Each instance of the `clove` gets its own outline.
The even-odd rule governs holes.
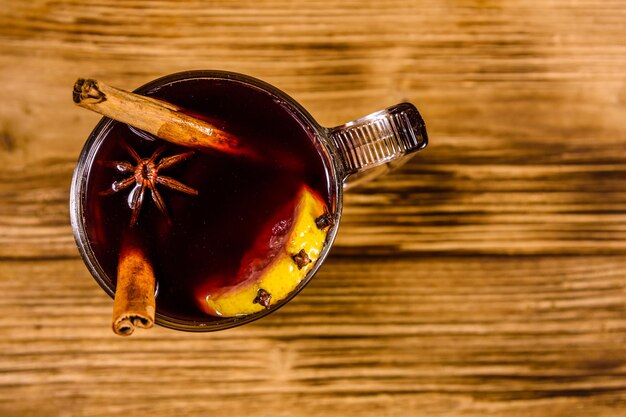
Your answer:
[[[316,218],[315,223],[318,228],[318,229],[322,230],[334,224],[334,220],[332,214],[331,214],[325,209],[324,213],[318,217]]]
[[[295,262],[298,268],[298,269],[302,269],[305,266],[312,262],[308,255],[303,248],[302,250],[292,257],[292,258]]]
[[[269,309],[270,306],[271,294],[265,290],[261,288],[260,288],[257,293],[256,297],[253,301],[254,304],[259,304],[264,307],[264,308]]]

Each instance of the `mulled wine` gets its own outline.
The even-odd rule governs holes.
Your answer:
[[[234,288],[277,257],[286,232],[297,219],[293,218],[306,199],[308,206],[316,204],[326,212],[332,210],[327,162],[316,141],[316,132],[302,122],[285,101],[264,90],[235,80],[223,79],[188,78],[155,87],[144,94],[176,105],[234,135],[248,148],[253,150],[256,156],[232,155],[216,151],[192,150],[165,142],[117,122],[101,132],[103,136],[87,174],[87,185],[83,200],[86,235],[97,262],[114,285],[122,238],[129,235],[141,245],[151,262],[157,282],[156,312],[173,320],[205,322],[222,314],[215,307],[207,308],[205,301],[229,288]],[[140,187],[135,179],[137,175],[153,180],[154,187]],[[259,290],[255,303],[266,303],[269,295]],[[307,259],[293,256],[298,267]],[[302,197],[304,189],[310,197]]]

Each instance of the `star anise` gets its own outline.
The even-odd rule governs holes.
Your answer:
[[[164,146],[159,147],[149,158],[143,160],[133,148],[125,144],[126,149],[136,164],[136,166],[126,161],[107,163],[121,173],[133,174],[125,179],[113,182],[110,189],[103,191],[101,195],[111,195],[128,188],[135,184],[128,197],[128,204],[131,211],[131,217],[130,221],[131,227],[137,223],[146,190],[149,189],[153,200],[160,211],[170,223],[169,213],[164,201],[156,186],[160,184],[174,190],[191,195],[198,195],[198,191],[170,177],[160,175],[160,171],[171,167],[189,158],[194,152],[188,152],[163,158],[157,163],[157,159],[165,150]]]

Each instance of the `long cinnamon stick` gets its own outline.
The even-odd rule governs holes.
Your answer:
[[[123,242],[120,250],[116,289],[114,301],[112,326],[115,333],[122,336],[130,336],[136,327],[143,328],[149,328],[153,326],[155,317],[155,275],[150,262],[136,240],[128,236]]]
[[[133,93],[107,85],[97,80],[80,78],[76,82],[73,89],[73,100],[78,105],[152,134],[164,140],[183,146],[199,149],[212,149],[232,154],[254,156],[254,152],[243,146],[235,136],[207,122],[184,113],[182,108],[166,102]]]

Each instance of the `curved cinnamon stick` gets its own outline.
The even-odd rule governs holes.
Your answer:
[[[73,89],[73,100],[78,105],[152,134],[160,138],[178,145],[199,149],[212,149],[232,154],[254,156],[254,152],[244,147],[236,137],[203,120],[198,119],[184,113],[183,109],[170,103],[129,92],[124,90],[109,86],[97,80],[80,78],[76,82]]]
[[[144,252],[134,239],[128,238],[122,242],[119,259],[116,289],[114,301],[112,326],[115,333],[122,336],[130,336],[136,327],[143,328],[149,328],[153,326],[155,317],[155,275],[150,262]]]

